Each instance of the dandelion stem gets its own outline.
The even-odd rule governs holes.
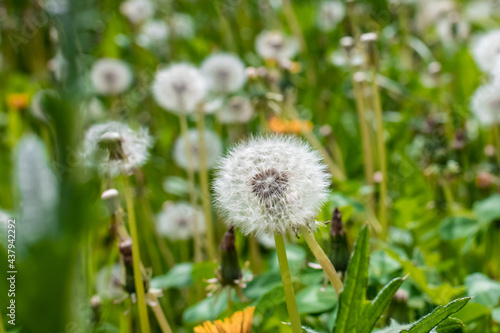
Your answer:
[[[181,114],[179,115],[181,130],[181,134],[184,140],[185,144],[186,155],[187,165],[188,183],[189,193],[191,205],[195,208],[197,207],[197,203],[195,183],[195,177],[193,165],[193,158],[191,145],[188,132],[188,127],[187,118],[185,114]],[[199,222],[195,213],[194,215],[193,233],[194,243],[194,250],[195,262],[202,262],[201,237],[198,223]]]
[[[172,331],[168,322],[163,312],[157,296],[150,293],[148,296],[152,302],[150,305],[154,313],[158,323],[161,329],[162,333],[172,333]]]
[[[377,130],[376,132],[377,136],[376,138],[379,157],[379,162],[382,175],[382,179],[380,183],[379,213],[379,220],[383,228],[383,238],[387,233],[388,229],[387,212],[387,164],[386,149],[384,139],[384,130],[382,109],[379,90],[376,79],[377,77],[377,72],[374,66],[372,69],[373,104],[376,121]]]
[[[301,333],[302,331],[300,319],[291,277],[286,251],[284,239],[282,235],[276,232],[275,237],[276,249],[279,263],[281,276],[285,295],[287,308],[292,329],[293,333]]]
[[[343,287],[343,285],[341,280],[332,263],[326,255],[323,250],[317,242],[313,234],[309,228],[305,227],[301,227],[300,231],[303,235],[309,247],[323,269],[335,290],[338,296],[339,295]]]
[[[132,242],[132,252],[134,279],[138,305],[141,333],[150,333],[150,328],[146,303],[143,279],[142,276],[140,255],[139,246],[139,240],[136,223],[134,205],[133,199],[128,177],[123,175],[124,192],[127,208],[129,225]]]
[[[202,193],[202,199],[203,209],[205,217],[208,254],[211,260],[216,260],[216,253],[211,206],[211,196],[209,186],[209,180],[207,164],[207,152],[205,140],[205,121],[203,112],[200,108],[198,112],[198,123],[197,121],[200,159],[200,169],[199,174]]]

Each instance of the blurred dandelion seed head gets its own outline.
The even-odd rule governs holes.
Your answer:
[[[225,124],[240,123],[245,123],[249,121],[252,117],[254,113],[254,110],[249,99],[245,97],[238,96],[234,96],[227,100],[225,104],[217,114],[218,121]]]
[[[494,84],[486,84],[481,86],[477,89],[472,97],[471,102],[471,108],[474,114],[481,124],[488,126],[500,123],[500,85]]]
[[[91,72],[91,81],[97,93],[103,95],[114,95],[122,93],[131,86],[133,77],[130,68],[126,63],[118,59],[108,58],[104,58],[97,61],[93,66]]]
[[[196,107],[202,102],[206,95],[207,91],[207,85],[205,79],[197,68],[189,64],[176,64],[157,72],[153,83],[152,90],[153,95],[157,103],[166,110],[178,114],[195,112]]]
[[[245,67],[240,58],[234,55],[225,53],[219,53],[207,57],[202,64],[201,71],[206,78],[210,89],[217,92],[228,93],[236,91],[242,88],[246,80],[246,76]]]
[[[490,73],[494,68],[496,63],[500,60],[500,29],[496,29],[484,34],[476,39],[472,46],[472,54],[479,68],[484,72]]]
[[[210,169],[214,167],[218,159],[222,153],[222,143],[220,138],[215,133],[205,129],[204,135],[206,150],[206,159],[207,168]],[[191,153],[193,165],[193,170],[197,171],[200,170],[200,159],[199,130],[190,130],[188,133],[189,141],[189,145]],[[187,169],[188,165],[188,158],[186,155],[186,142],[182,136],[176,140],[174,148],[174,159],[177,164],[184,169]]]
[[[292,58],[297,54],[298,50],[298,44],[297,40],[291,37],[286,36],[278,31],[262,31],[257,37],[255,43],[255,47],[257,52],[262,58],[276,60],[280,61]]]
[[[198,208],[196,208],[187,203],[179,202],[181,203],[170,204],[166,204],[157,217],[156,225],[158,233],[163,236],[172,240],[186,240],[192,238],[195,228],[195,222],[199,232],[203,234],[206,229],[203,212]]]
[[[138,44],[145,47],[159,46],[166,41],[169,35],[169,29],[167,25],[164,21],[158,20],[150,20],[141,26],[140,34],[137,38]]]
[[[334,30],[337,25],[342,21],[345,15],[345,8],[341,1],[323,1],[318,9],[317,22],[318,28],[323,31],[328,32]]]
[[[127,0],[120,5],[120,10],[123,15],[133,24],[138,24],[153,16],[155,9],[153,3],[149,0]]]
[[[81,153],[85,165],[97,169],[101,175],[109,175],[113,177],[123,173],[131,172],[135,169],[140,167],[147,162],[149,155],[148,149],[152,146],[153,142],[152,138],[146,128],[141,128],[137,131],[132,130],[128,125],[118,122],[113,121],[102,124],[98,124],[93,126],[86,132]]]
[[[218,208],[225,217],[227,225],[237,227],[245,234],[255,234],[259,236],[265,233],[273,234],[278,233],[282,234],[295,232],[300,226],[312,226],[316,215],[326,199],[330,182],[330,176],[318,153],[301,140],[292,136],[270,136],[253,138],[236,146],[220,162],[214,184],[215,197]]]

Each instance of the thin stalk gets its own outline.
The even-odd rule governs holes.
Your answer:
[[[215,246],[214,230],[213,226],[211,206],[211,197],[209,185],[209,180],[207,162],[207,151],[205,139],[205,119],[203,111],[199,109],[198,114],[198,118],[197,125],[198,131],[200,162],[200,167],[199,174],[202,193],[202,202],[206,226],[207,248],[210,259],[215,261],[217,258],[217,252]]]
[[[172,331],[168,322],[163,312],[157,296],[149,293],[148,297],[149,297],[151,301],[150,305],[161,329],[162,333],[172,333]]]
[[[292,329],[293,333],[302,333],[302,329],[297,305],[290,272],[287,257],[284,239],[281,234],[275,233],[275,239],[276,249],[279,263],[281,276],[285,295],[287,308]]]
[[[377,130],[376,133],[377,145],[379,156],[380,169],[382,174],[382,179],[380,183],[379,213],[379,220],[383,228],[383,237],[387,234],[388,229],[387,212],[387,194],[388,190],[387,185],[387,164],[386,149],[384,139],[384,130],[382,108],[378,86],[376,81],[377,73],[375,68],[372,68],[372,78],[373,100],[373,104],[376,121]]]
[[[88,232],[87,237],[87,250],[86,248],[87,256],[87,269],[89,288],[88,292],[89,292],[88,296],[91,297],[93,294],[93,286],[95,285],[94,280],[94,269],[92,250],[92,236],[91,232]]]
[[[493,124],[491,128],[492,135],[495,148],[496,156],[498,165],[499,165],[500,168],[500,137],[498,128],[496,124]]]
[[[445,199],[449,213],[452,214],[454,210],[454,197],[450,186],[447,180],[445,179],[440,182],[442,187],[445,198]]]
[[[366,117],[366,107],[363,94],[362,89],[361,83],[357,82],[353,79],[353,84],[357,110],[359,121],[361,134],[363,154],[365,176],[366,182],[369,186],[373,186],[373,178],[374,172],[370,133],[367,122]],[[374,210],[374,202],[373,195],[371,192],[368,199],[371,210]]]
[[[303,235],[308,245],[318,262],[320,264],[335,290],[339,296],[343,288],[343,285],[341,280],[332,263],[326,255],[323,250],[317,242],[313,234],[309,228],[305,227],[301,227],[300,231]]]
[[[262,273],[262,260],[258,242],[256,238],[252,236],[252,237],[249,238],[249,243],[251,263],[252,265],[253,273],[257,275],[261,273]]]
[[[141,329],[141,333],[150,333],[150,327],[148,317],[144,287],[142,275],[139,245],[139,239],[136,225],[134,203],[127,175],[123,176],[124,192],[127,208],[130,232],[132,240],[132,250],[133,266],[135,287],[136,291],[140,325]]]
[[[185,143],[186,156],[187,164],[188,184],[190,200],[192,206],[195,207],[197,206],[196,190],[195,185],[195,175],[193,165],[193,158],[190,140],[189,137],[188,130],[187,117],[183,113],[179,115],[181,130],[181,134]],[[194,246],[194,250],[195,262],[202,262],[202,242],[199,228],[198,223],[199,222],[195,213],[194,218],[194,226],[193,230]]]

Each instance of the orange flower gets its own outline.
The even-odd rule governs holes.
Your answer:
[[[311,131],[313,127],[312,122],[303,120],[296,119],[292,120],[284,120],[274,116],[269,120],[269,126],[272,131],[276,133],[288,133],[299,134],[307,131]]]
[[[9,94],[7,98],[7,102],[8,106],[13,108],[16,109],[23,109],[28,107],[29,103],[29,95],[25,93],[12,93],[14,94]]]
[[[230,318],[226,318],[223,320],[217,320],[213,322],[206,321],[201,325],[194,328],[194,333],[251,333],[252,324],[255,307],[247,307],[242,311],[238,311],[233,314]]]

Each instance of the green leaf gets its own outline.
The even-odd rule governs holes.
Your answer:
[[[404,278],[396,278],[390,282],[382,289],[374,300],[367,306],[363,312],[360,323],[358,324],[356,332],[361,333],[367,333],[371,332],[377,321],[387,306],[390,302],[393,296],[399,288],[404,281]]]
[[[348,267],[347,274],[347,279],[340,297],[340,301],[339,310],[335,327],[335,333],[348,333],[353,332],[355,325],[357,324],[363,310],[363,305],[365,298],[368,279],[369,251],[369,229],[365,226],[360,232],[356,241],[353,254]]]
[[[286,300],[283,287],[281,284],[263,295],[261,298],[254,303],[257,310],[263,313],[267,310],[275,307],[285,302]]]
[[[499,307],[492,309],[492,318],[496,323],[500,323],[500,307]]]
[[[463,308],[470,300],[471,298],[468,297],[455,300],[451,302],[445,306],[440,306],[435,309],[432,313],[422,318],[411,326],[410,328],[401,332],[416,333],[427,333],[442,322],[451,315]]]
[[[467,288],[467,295],[475,298],[471,302],[481,304],[489,308],[492,308],[498,305],[500,301],[500,283],[493,280],[489,278],[485,275],[480,273],[473,273],[475,274],[468,275],[465,280],[465,284]]]
[[[292,244],[286,244],[286,252],[290,268],[291,274],[293,275],[302,269],[306,264],[306,260],[307,254],[305,250],[300,246]],[[275,253],[271,260],[271,268],[274,270],[279,271],[279,266],[278,259]]]
[[[338,300],[334,288],[330,286],[324,288],[320,285],[314,285],[305,288],[298,293],[297,292],[296,299],[300,315],[302,314],[320,313],[325,312],[333,308]]]
[[[227,306],[227,290],[217,296],[206,298],[194,305],[186,309],[183,314],[183,318],[184,322],[189,323],[195,323],[208,320],[211,321],[215,320],[225,309]]]
[[[476,220],[464,217],[456,216],[449,216],[442,221],[439,226],[439,234],[443,240],[454,240],[467,237],[471,234],[475,233],[478,229],[478,224]]]
[[[218,263],[211,261],[205,261],[203,262],[195,263],[192,270],[191,275],[193,280],[195,284],[200,285],[202,285],[206,283],[205,281],[216,277],[215,272],[218,267]]]
[[[440,324],[438,326],[436,330],[437,333],[452,333],[461,328],[465,326],[462,321],[456,318],[449,317]]]
[[[278,286],[283,289],[282,285],[281,274],[274,272],[266,272],[259,276],[254,279],[248,283],[246,288],[243,290],[244,294],[247,298],[252,299],[252,300],[257,299],[272,290]]]
[[[153,278],[150,282],[152,288],[162,289],[177,288],[185,287],[191,285],[193,281],[192,279],[193,263],[181,263],[174,266],[169,272],[164,275],[158,276]]]
[[[481,201],[476,202],[473,207],[473,210],[481,224],[487,224],[496,219],[500,218],[500,194],[494,194],[488,198]]]

